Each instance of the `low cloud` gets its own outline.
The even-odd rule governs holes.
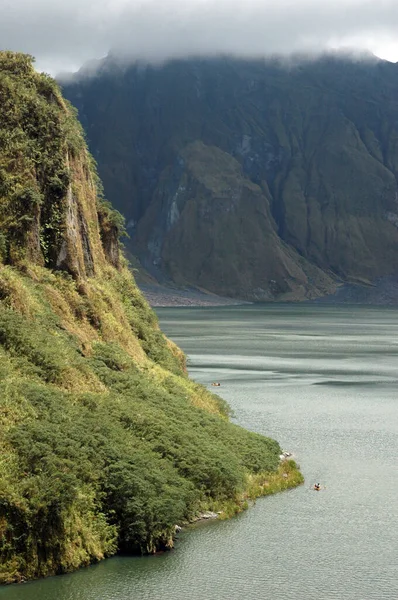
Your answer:
[[[110,49],[132,59],[159,61],[174,57],[228,53],[244,56],[261,56],[273,54],[287,55],[295,52],[315,54],[327,49],[345,47],[366,49],[391,60],[398,60],[398,0],[335,0],[329,3],[321,0],[208,0],[70,0],[63,2],[56,0],[0,0],[0,40],[3,48],[27,52],[36,56],[38,68],[54,73],[63,70],[76,70],[87,60],[106,55]]]

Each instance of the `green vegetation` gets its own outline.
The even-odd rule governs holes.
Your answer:
[[[277,61],[241,60],[230,57],[170,61],[160,66],[124,65],[119,70],[114,56],[103,60],[96,76],[79,76],[64,86],[65,95],[77,106],[110,201],[134,224],[128,246],[152,276],[170,277],[176,284],[197,286],[219,294],[254,300],[300,300],[332,293],[339,282],[367,284],[380,277],[395,276],[398,257],[398,208],[397,204],[398,148],[398,66],[374,59],[360,61],[343,56],[325,56],[316,60],[288,65]]]
[[[52,268],[61,266],[74,275],[92,274],[92,260],[101,261],[98,250],[90,237],[90,228],[98,228],[97,213],[103,224],[101,233],[107,234],[111,229],[123,230],[122,216],[104,200],[93,160],[88,154],[81,126],[77,121],[76,112],[63,98],[55,81],[46,75],[36,73],[32,67],[33,57],[9,52],[0,52],[0,101],[1,105],[0,124],[0,254],[6,262],[21,266],[25,261],[37,263]],[[80,247],[75,246],[80,240]]]
[[[10,143],[0,146],[1,183],[0,210],[0,583],[6,583],[69,571],[120,551],[149,553],[172,546],[175,524],[186,522],[212,505],[230,515],[246,507],[247,499],[286,487],[286,479],[280,471],[278,443],[229,423],[228,408],[222,400],[187,378],[183,353],[160,332],[156,317],[140,293],[122,257],[116,240],[122,223],[97,192],[95,171],[76,120],[51,79],[35,73],[29,56],[0,52],[0,96],[5,107],[0,119],[0,135]],[[302,477],[295,469],[294,484],[301,483]]]
[[[0,100],[2,107],[0,118],[0,145],[2,149],[0,168],[0,221],[3,231],[3,254],[15,261],[24,257],[29,249],[27,236],[41,208],[47,212],[44,225],[40,232],[40,244],[47,264],[51,262],[51,256],[62,242],[62,228],[65,194],[70,181],[65,162],[65,145],[71,152],[78,152],[81,148],[76,148],[68,113],[59,109],[60,102],[58,89],[54,81],[45,76],[36,76],[31,65],[31,57],[6,52],[0,54]]]

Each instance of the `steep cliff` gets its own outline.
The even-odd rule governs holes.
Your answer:
[[[66,271],[76,279],[92,276],[112,256],[113,265],[118,267],[118,223],[123,218],[98,197],[92,158],[87,151],[82,133],[71,108],[61,96],[54,81],[44,75],[38,76],[33,72],[30,58],[3,52],[0,56],[0,68],[1,76],[0,99],[2,107],[0,115],[0,222],[2,259],[9,264],[17,266],[33,264]]]
[[[130,237],[129,247],[154,276],[206,288],[214,292],[252,299],[303,299],[333,292],[338,282],[370,283],[381,277],[396,275],[398,252],[398,203],[397,199],[398,141],[398,66],[377,59],[357,60],[339,56],[326,56],[315,61],[283,64],[273,61],[249,61],[229,58],[175,61],[159,66],[121,65],[112,56],[104,60],[95,75],[79,75],[64,87],[66,95],[78,108],[109,197],[126,216]]]
[[[225,516],[243,509],[247,498],[297,485],[303,479],[293,464],[280,469],[278,443],[230,424],[226,403],[187,378],[183,353],[160,332],[155,316],[139,292],[119,250],[118,239],[123,219],[101,197],[99,181],[75,116],[53,80],[34,71],[30,56],[0,51],[0,334],[0,584],[69,571],[120,551],[147,553],[172,546],[176,524],[185,522],[205,509],[222,510]],[[274,485],[264,488],[264,477]]]
[[[164,265],[173,281],[181,285],[194,284],[204,289],[216,290],[224,295],[263,300],[283,294],[286,299],[293,288],[304,296],[307,292],[315,297],[334,290],[332,279],[310,263],[279,238],[271,213],[269,199],[261,187],[244,176],[241,165],[230,155],[215,147],[206,146],[201,142],[195,142],[185,147],[179,155],[176,165],[163,173],[151,204],[140,222],[134,242],[138,256],[145,257],[146,248],[150,251],[151,260],[159,267]]]

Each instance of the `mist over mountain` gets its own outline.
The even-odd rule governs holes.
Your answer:
[[[312,298],[332,293],[340,282],[369,284],[383,277],[395,276],[398,253],[398,212],[397,189],[398,155],[398,66],[373,58],[362,60],[340,55],[327,55],[311,61],[250,60],[227,57],[174,60],[161,65],[123,64],[111,56],[103,60],[89,77],[82,73],[64,85],[64,94],[77,107],[104,184],[106,197],[126,216],[129,235],[128,248],[155,278],[203,288],[219,294],[258,300]]]
[[[327,3],[316,0],[280,0],[276,3],[271,0],[213,0],[108,0],[70,0],[66,3],[44,0],[0,0],[0,36],[3,48],[30,53],[36,57],[39,69],[53,74],[67,70],[75,70],[91,58],[105,56],[110,48],[129,59],[156,62],[192,56],[211,56],[228,53],[243,57],[262,57],[276,54],[286,56],[299,52],[314,55],[333,48],[363,48],[389,60],[398,60],[398,6],[395,0],[337,0]]]

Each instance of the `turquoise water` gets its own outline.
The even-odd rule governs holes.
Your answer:
[[[137,558],[117,557],[71,575],[0,589],[0,600],[186,600],[238,600],[242,599],[283,600],[326,599],[373,600],[398,598],[398,461],[398,311],[394,309],[305,305],[270,305],[220,308],[162,309],[158,311],[163,329],[188,353],[191,377],[207,385],[219,380],[221,387],[216,389],[232,406],[237,422],[250,429],[277,438],[285,449],[294,452],[306,478],[306,484],[296,490],[260,500],[247,512],[232,521],[199,525],[181,534],[175,550],[155,557]],[[327,488],[318,493],[310,489],[315,480]]]

